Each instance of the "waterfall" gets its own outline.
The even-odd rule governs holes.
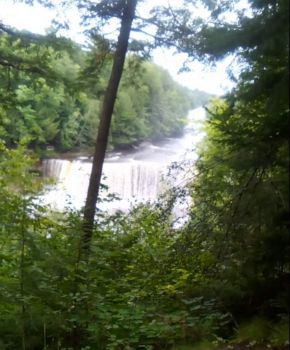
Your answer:
[[[108,207],[125,209],[129,206],[130,202],[140,203],[146,201],[152,201],[156,199],[161,185],[161,177],[165,167],[155,162],[130,161],[128,162],[105,162],[103,168],[103,177],[102,184],[108,187],[108,191],[101,191],[101,198],[105,198],[106,194],[110,193],[115,195],[121,199],[112,203],[103,203],[100,205],[103,209]],[[57,182],[49,191],[45,196],[45,202],[52,204],[56,208],[60,209],[64,207],[66,202],[70,202],[77,208],[81,208],[85,200],[92,163],[80,160],[70,160],[49,159],[44,161],[44,169],[46,176],[51,176],[56,178]]]
[[[101,202],[98,206],[102,210],[128,209],[130,205],[147,201],[155,201],[162,187],[162,178],[165,173],[168,166],[172,161],[177,161],[181,159],[187,151],[191,151],[186,157],[192,160],[196,157],[196,153],[192,151],[201,139],[203,135],[201,131],[198,123],[204,120],[205,114],[203,108],[199,108],[190,112],[188,119],[189,121],[182,138],[168,138],[154,144],[146,143],[136,150],[126,154],[116,153],[106,158],[103,168],[103,172],[102,183],[108,187],[108,191],[101,191],[100,198],[105,200],[107,193],[112,193],[121,199],[108,202]],[[90,173],[92,164],[88,158],[83,157],[72,160],[50,159],[43,161],[44,175],[56,178],[56,184],[49,187],[42,199],[45,204],[49,204],[58,209],[62,209],[67,206],[70,206],[79,209],[83,206],[86,197]]]

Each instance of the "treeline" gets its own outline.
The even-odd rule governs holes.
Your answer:
[[[0,121],[0,136],[9,147],[14,146],[23,138],[29,139],[29,145],[35,149],[43,149],[47,146],[53,146],[59,151],[83,149],[93,146],[97,131],[100,105],[111,64],[110,54],[104,56],[94,47],[84,50],[68,40],[49,37],[42,42],[34,39],[34,34],[20,32],[18,37],[2,32],[0,36],[0,94],[1,98]],[[143,140],[175,135],[182,133],[188,110],[207,102],[209,95],[199,91],[194,92],[176,83],[165,70],[147,61],[142,60],[136,56],[130,56],[127,61],[115,108],[109,144],[109,148],[126,147]],[[94,63],[95,56],[100,56],[100,62]]]

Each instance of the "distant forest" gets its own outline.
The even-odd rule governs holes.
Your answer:
[[[54,146],[57,151],[81,150],[88,149],[94,144],[98,126],[101,101],[109,75],[112,61],[109,55],[103,55],[99,48],[84,49],[67,39],[57,39],[44,45],[36,44],[32,33],[19,33],[20,38],[3,32],[0,36],[0,51],[4,58],[14,62],[9,66],[0,64],[0,89],[1,103],[0,136],[9,147],[15,145],[21,140],[25,138],[30,146],[36,150],[45,149],[46,146]],[[131,54],[127,59],[115,107],[109,142],[109,149],[124,147],[146,140],[181,134],[186,121],[188,111],[207,102],[209,97],[207,93],[197,90],[193,91],[176,83],[163,68]]]

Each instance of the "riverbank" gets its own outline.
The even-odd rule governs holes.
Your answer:
[[[106,154],[106,158],[110,158],[116,154],[122,154],[126,155],[134,152],[140,150],[149,145],[157,146],[161,145],[169,140],[174,139],[179,139],[184,136],[184,132],[179,134],[172,135],[169,137],[164,137],[156,139],[152,139],[140,140],[139,142],[130,144],[130,145],[113,148],[108,147]],[[46,150],[44,150],[40,156],[41,159],[51,159],[49,158],[58,159],[70,160],[79,159],[83,159],[81,158],[92,160],[94,152],[94,148],[93,147],[81,149],[81,150],[60,151],[48,146]]]
[[[172,135],[167,137],[153,138],[144,139],[124,147],[117,147],[113,149],[108,146],[106,154],[106,159],[108,160],[115,157],[129,156],[134,153],[142,151],[146,148],[157,149],[161,149],[167,146],[168,143],[176,143],[176,147],[180,147],[179,140],[187,140],[186,148],[193,148],[200,140],[204,136],[204,132],[202,126],[206,116],[205,110],[201,107],[199,107],[189,112],[186,126],[181,133]],[[46,159],[59,159],[73,161],[71,160],[82,159],[91,161],[94,153],[94,147],[89,147],[82,149],[73,150],[64,152],[58,151],[55,148],[48,146],[46,150],[41,153],[39,157],[41,160]],[[177,148],[175,153],[180,153]]]

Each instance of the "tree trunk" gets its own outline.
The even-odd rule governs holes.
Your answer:
[[[108,139],[111,121],[119,84],[122,75],[128,44],[131,29],[133,20],[134,19],[137,0],[126,0],[124,4],[123,14],[122,14],[120,31],[117,43],[117,47],[114,56],[113,64],[109,81],[105,94],[100,116],[100,122],[96,141],[92,167],[87,195],[84,209],[83,220],[83,230],[80,247],[80,254],[87,252],[90,248],[94,224],[94,218],[96,210],[96,204],[98,197],[102,172],[103,165]]]

